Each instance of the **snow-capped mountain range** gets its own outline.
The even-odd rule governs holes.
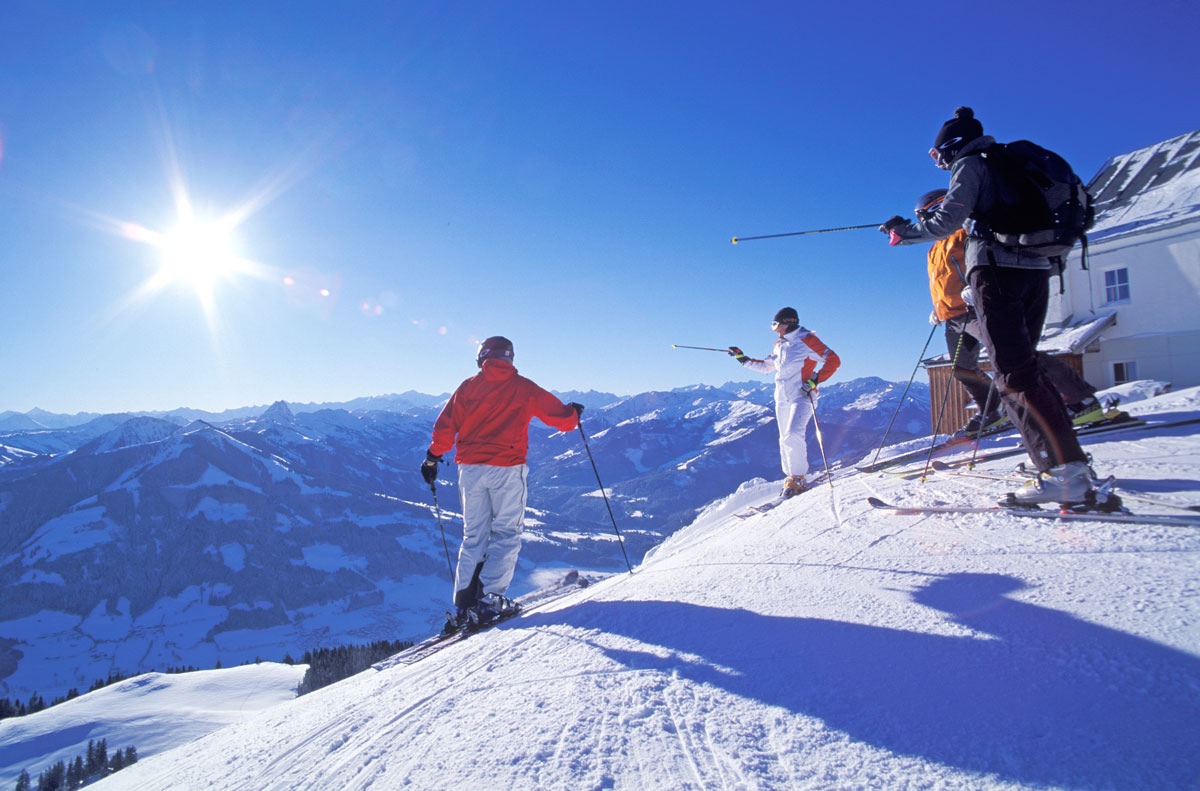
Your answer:
[[[296,407],[281,402],[249,412],[78,416],[82,424],[43,413],[22,416],[38,425],[0,432],[0,663],[0,697],[24,699],[36,692],[49,699],[89,687],[95,679],[181,666],[212,667],[300,654],[309,649],[381,639],[416,639],[437,628],[451,591],[446,549],[453,553],[461,535],[452,467],[439,483],[437,507],[417,471],[443,397],[408,393],[335,405]],[[561,393],[588,406],[583,423],[589,445],[535,423],[531,428],[530,517],[513,594],[532,588],[539,572],[567,567],[601,571],[623,570],[623,557],[596,478],[599,471],[630,557],[636,559],[695,517],[696,510],[751,478],[780,478],[770,382],[754,382],[619,397],[600,393]],[[928,390],[915,384],[901,406],[902,385],[864,378],[824,388],[818,414],[830,464],[856,460],[876,447],[893,414],[892,441],[928,433]],[[820,470],[821,454],[813,442],[812,467]]]

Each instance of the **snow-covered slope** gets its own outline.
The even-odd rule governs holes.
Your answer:
[[[39,774],[58,760],[70,763],[76,756],[85,754],[88,741],[107,740],[109,753],[133,746],[140,755],[150,755],[168,750],[294,697],[307,666],[264,663],[231,668],[178,674],[151,673],[123,681],[28,716],[0,720],[0,789],[12,789],[22,769],[28,770],[35,784]]]
[[[938,473],[922,483],[889,475],[848,473],[767,513],[740,520],[732,514],[774,494],[775,484],[752,482],[710,506],[636,568],[417,663],[360,675],[269,710],[138,764],[94,786],[98,789],[687,788],[1189,788],[1200,778],[1200,528],[1027,520],[1003,513],[962,516],[890,516],[867,507],[869,494],[897,502],[991,502],[1006,483]],[[1092,438],[1086,443],[1100,475],[1115,474],[1128,491],[1185,504],[1200,502],[1200,438],[1192,427]],[[1191,390],[1134,405],[1130,411],[1200,418],[1200,390]],[[1017,459],[986,463],[976,473],[1004,474]]]

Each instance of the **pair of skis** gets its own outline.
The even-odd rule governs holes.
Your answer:
[[[868,497],[870,507],[897,515],[970,514],[997,514],[1002,513],[1017,517],[1073,521],[1103,522],[1144,525],[1165,525],[1189,527],[1200,527],[1200,514],[1192,515],[1139,514],[1112,512],[1090,512],[1061,511],[1030,507],[949,505],[931,506],[914,505],[908,506],[889,503],[875,497]]]
[[[828,476],[822,471],[807,482],[806,488],[802,491],[790,496],[778,495],[773,499],[765,503],[750,506],[743,510],[733,515],[740,519],[744,519],[773,510],[787,500],[828,484],[829,480]]]
[[[486,623],[434,635],[394,655],[372,665],[372,670],[381,671],[400,665],[411,665],[471,636],[491,629],[503,623],[537,610],[574,592],[589,586],[594,581],[582,575],[576,570],[571,570],[559,582],[517,598],[513,609],[507,610]]]
[[[1015,429],[1009,422],[1001,426],[975,434],[956,434],[939,443],[868,464],[855,466],[858,471],[868,473],[877,472],[913,461],[936,458],[958,452],[964,448],[973,448],[977,440],[1005,434]]]
[[[1180,510],[1193,513],[1200,513],[1200,505],[1183,504],[1160,497],[1154,497],[1129,490],[1119,485],[1114,476],[1099,482],[1099,490],[1116,493],[1122,500],[1130,500],[1164,508]],[[1033,479],[1037,477],[1036,472],[1028,469],[1025,462],[1019,463],[1010,475],[995,474],[968,469],[956,469],[942,462],[934,462],[931,466],[932,470],[954,476],[1008,482]]]
[[[1127,416],[1088,424],[1074,431],[1077,437],[1157,429],[1168,429],[1200,423],[1199,418],[1188,418],[1172,420],[1141,419]],[[948,460],[941,458],[957,452],[958,448],[945,443],[935,446],[931,459],[937,459],[950,467],[971,466],[993,460],[1020,455],[1027,452],[1023,444],[1019,442],[1014,445],[975,454],[971,457]],[[922,474],[925,470],[925,464],[907,469],[892,469],[897,466],[929,456],[929,448],[920,453],[906,453],[875,464],[855,467],[859,472],[878,472],[886,470],[900,476]]]

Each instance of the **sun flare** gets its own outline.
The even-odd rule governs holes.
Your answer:
[[[200,294],[209,294],[218,282],[238,272],[241,267],[241,258],[229,223],[186,218],[158,240],[160,265],[159,278],[166,283],[180,282],[189,285]]]

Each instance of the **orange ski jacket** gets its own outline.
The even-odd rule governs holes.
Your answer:
[[[485,359],[480,373],[462,382],[440,413],[434,424],[429,452],[440,457],[457,445],[456,461],[460,464],[479,464],[508,467],[525,463],[528,449],[528,428],[533,416],[559,431],[571,431],[578,425],[578,413],[529,379],[519,375],[516,368],[507,360]]]
[[[928,254],[929,283],[934,312],[941,322],[961,315],[967,312],[968,308],[961,295],[966,286],[963,278],[965,274],[965,253],[967,233],[965,229],[959,229],[946,238],[934,242]]]

